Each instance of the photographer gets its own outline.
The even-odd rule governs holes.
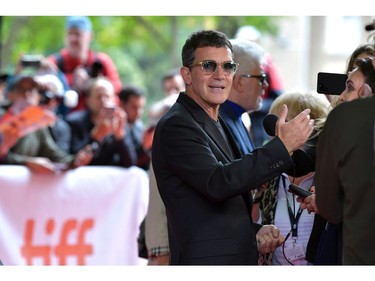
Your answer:
[[[75,153],[87,145],[92,144],[96,147],[94,155],[90,165],[106,165],[128,167],[135,165],[137,160],[137,154],[130,134],[126,132],[127,117],[125,111],[120,107],[115,105],[115,92],[112,84],[106,77],[98,77],[90,81],[86,99],[86,109],[72,112],[66,116],[66,120],[70,126],[72,135],[71,146],[71,153]]]
[[[38,84],[38,90],[41,98],[39,104],[45,108],[55,113],[56,115],[56,120],[53,125],[49,126],[49,130],[53,138],[56,143],[61,149],[67,153],[71,152],[70,151],[71,134],[70,127],[61,115],[59,111],[59,106],[67,104],[67,95],[64,91],[62,84],[56,76],[52,74],[44,74],[42,75],[36,75],[35,79]]]
[[[69,109],[71,107],[75,107],[77,103],[78,96],[76,92],[70,91],[70,87],[64,75],[55,65],[42,55],[28,54],[24,54],[26,55],[21,55],[16,65],[15,74],[7,76],[6,84],[4,92],[4,98],[3,107],[7,108],[11,102],[9,99],[8,94],[10,86],[19,75],[31,75],[37,77],[45,75],[50,75],[56,77],[54,80],[59,80],[54,84],[58,83],[60,97],[65,99],[60,99],[55,109],[55,113],[64,117]],[[66,96],[65,94],[69,92]]]
[[[48,126],[53,124],[57,118],[52,111],[40,106],[42,96],[40,92],[40,86],[34,76],[16,75],[10,86],[8,96],[11,103],[4,115],[0,117],[0,124],[3,126],[12,120],[17,120],[15,123],[20,130],[20,137],[14,146],[12,146],[8,152],[2,155],[1,162],[4,164],[25,165],[35,172],[48,173],[53,173],[65,169],[74,168],[88,163],[92,160],[92,155],[86,146],[75,155],[68,154],[59,148],[48,130]],[[16,119],[19,115],[23,118]]]
[[[66,18],[65,26],[66,30],[65,37],[66,47],[59,52],[48,57],[48,60],[58,67],[65,75],[69,85],[71,88],[79,93],[78,105],[71,110],[75,110],[85,109],[84,93],[87,89],[88,82],[90,78],[95,78],[99,76],[105,76],[111,81],[114,86],[116,95],[121,90],[122,84],[118,72],[111,58],[106,54],[102,52],[95,52],[89,47],[93,37],[92,28],[92,23],[88,17],[80,16],[71,16]]]

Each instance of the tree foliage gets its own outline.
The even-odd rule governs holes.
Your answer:
[[[168,16],[96,16],[90,17],[93,23],[94,33],[92,48],[108,53],[112,57],[124,84],[133,83],[145,89],[150,103],[162,96],[161,89],[161,76],[170,69],[180,66],[181,62],[180,55],[181,49],[188,35],[193,32],[200,29],[214,29],[222,31],[232,38],[239,27],[243,25],[255,25],[260,31],[272,34],[277,34],[277,17],[250,17],[228,16],[223,17],[213,16]],[[59,51],[64,45],[64,25],[65,17],[59,16],[34,16],[32,17],[2,17],[1,34],[0,41],[1,51],[0,64],[1,72],[12,73],[16,62],[21,54],[39,54],[48,55]]]

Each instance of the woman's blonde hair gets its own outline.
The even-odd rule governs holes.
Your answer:
[[[288,108],[287,120],[290,120],[296,117],[299,113],[308,108],[311,110],[310,114],[310,118],[314,120],[314,128],[317,133],[321,130],[331,108],[330,102],[328,100],[325,96],[316,92],[311,91],[311,92],[304,93],[297,91],[291,91],[283,94],[276,98],[273,102],[269,111],[271,113],[277,115],[280,113],[281,108],[283,104],[286,104]]]

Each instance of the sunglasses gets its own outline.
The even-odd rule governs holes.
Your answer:
[[[203,71],[208,74],[214,74],[217,69],[219,63],[215,62],[217,61],[210,60],[206,60],[194,64],[189,67],[191,67],[200,66]],[[237,71],[239,64],[235,62],[231,61],[227,61],[220,64],[225,73],[229,75],[233,75]]]
[[[255,78],[259,80],[262,85],[264,85],[266,81],[267,77],[267,75],[263,73],[264,74],[258,75],[253,75],[247,74],[241,75],[241,77],[250,78]]]

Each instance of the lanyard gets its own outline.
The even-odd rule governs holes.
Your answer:
[[[296,217],[294,214],[294,212],[291,207],[290,203],[288,199],[288,193],[286,189],[285,177],[283,176],[282,175],[283,186],[286,196],[287,205],[289,218],[291,224],[292,230],[292,237],[296,238],[297,236],[298,238],[298,223],[301,215],[303,211],[304,210],[299,207]]]

